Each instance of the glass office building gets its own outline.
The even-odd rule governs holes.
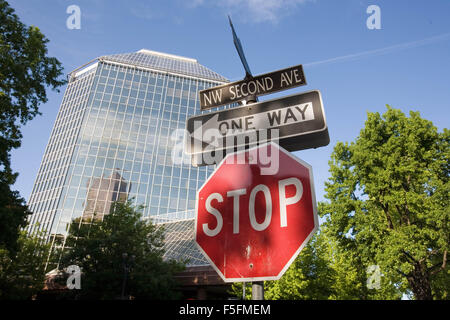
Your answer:
[[[143,49],[134,53],[103,56],[92,61],[69,74],[69,81],[28,203],[31,212],[29,232],[44,231],[51,243],[57,239],[63,244],[70,222],[79,217],[80,222],[103,218],[108,213],[113,201],[133,198],[135,204],[145,204],[144,217],[160,216],[192,218],[196,192],[212,171],[212,167],[195,168],[188,164],[175,163],[172,157],[175,146],[184,141],[174,139],[173,133],[178,129],[184,129],[187,117],[199,113],[198,90],[225,83],[227,79],[201,65],[194,59],[160,53]]]

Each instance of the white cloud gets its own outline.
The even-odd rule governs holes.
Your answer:
[[[280,18],[290,13],[294,9],[300,5],[309,2],[316,1],[314,0],[218,0],[214,1],[195,0],[191,0],[190,5],[191,7],[195,7],[214,4],[225,9],[231,14],[235,13],[239,15],[244,16],[247,20],[257,22],[264,22],[268,21],[274,23],[278,22]]]
[[[265,21],[276,22],[283,16],[287,14],[296,7],[311,0],[226,0],[225,3],[233,9],[243,8],[248,10],[248,18],[252,19],[256,22],[263,22]]]

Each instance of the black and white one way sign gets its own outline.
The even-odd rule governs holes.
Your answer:
[[[280,145],[290,151],[319,147],[329,144],[329,136],[320,93],[317,90],[235,108],[227,109],[221,111],[194,116],[188,119],[187,126],[186,152],[191,155],[198,154],[213,150],[228,149],[256,143],[263,143],[271,140],[271,132],[277,131],[277,136]],[[247,139],[238,139],[244,135]],[[264,135],[259,134],[264,131]]]

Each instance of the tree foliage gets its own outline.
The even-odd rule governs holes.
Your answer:
[[[28,27],[23,24],[6,1],[0,0],[0,136],[0,244],[4,246],[13,256],[17,249],[17,240],[19,236],[19,230],[25,226],[27,217],[30,213],[25,205],[24,201],[16,191],[11,191],[10,186],[15,182],[17,175],[11,170],[10,155],[11,150],[21,146],[21,125],[25,124],[39,114],[39,104],[47,102],[46,88],[56,89],[66,82],[62,77],[62,68],[60,63],[56,58],[47,56],[47,40],[37,27],[32,26]]]
[[[326,300],[332,295],[333,281],[335,275],[334,271],[327,260],[329,256],[329,244],[325,242],[324,234],[317,234],[303,250],[297,259],[293,263],[280,280],[276,281],[268,281],[265,285],[265,298],[272,300],[284,299],[295,300]]]
[[[18,241],[20,233],[20,229],[25,227],[27,223],[26,218],[30,213],[24,199],[20,197],[18,191],[11,191],[10,186],[7,184],[0,182],[0,247],[3,247],[14,256],[16,254],[19,246]]]
[[[264,287],[265,291],[265,299],[272,300],[346,300],[369,299],[399,299],[401,295],[400,291],[388,282],[385,277],[381,277],[381,286],[380,290],[369,289],[366,284],[368,276],[365,269],[359,265],[358,257],[352,252],[348,252],[339,248],[336,242],[330,237],[326,228],[322,227],[320,232],[314,236],[279,281],[265,281]],[[231,291],[236,297],[242,298],[242,283],[234,283]],[[251,299],[251,285],[249,282],[246,287],[246,299]]]
[[[326,218],[325,226],[341,252],[345,253],[361,275],[369,265],[379,265],[386,283],[413,293],[416,299],[447,298],[450,278],[447,257],[450,241],[449,218],[449,154],[449,131],[438,132],[431,122],[421,118],[419,113],[411,112],[409,118],[399,110],[388,107],[386,113],[382,116],[378,113],[368,113],[368,120],[354,143],[339,143],[335,146],[330,163],[331,176],[326,185],[326,197],[330,202],[320,204],[319,209],[321,215]]]
[[[28,236],[25,231],[22,231],[17,242],[17,249],[14,253],[10,252],[4,247],[0,247],[0,300],[19,300],[30,299],[35,294],[44,288],[45,273],[45,264],[48,256],[50,245],[42,242],[42,240],[38,235],[33,237]]]
[[[22,136],[19,127],[40,113],[38,108],[41,103],[47,102],[46,86],[56,89],[65,83],[65,80],[60,78],[62,74],[62,65],[55,57],[48,57],[47,40],[37,27],[33,26],[26,27],[5,0],[0,0],[0,123],[0,164],[5,170],[10,168],[9,151],[13,148],[19,148]]]
[[[126,277],[125,296],[131,296],[137,299],[170,299],[177,298],[176,283],[173,277],[174,273],[182,270],[183,266],[176,261],[163,261],[163,230],[158,228],[149,221],[142,220],[141,207],[134,208],[129,200],[125,203],[116,202],[109,214],[101,221],[95,219],[91,221],[75,220],[71,224],[66,244],[60,263],[60,267],[64,268],[70,265],[76,265],[80,267],[82,272],[81,283],[81,290],[75,290],[78,299],[118,299],[121,295],[125,275]],[[128,267],[129,271],[125,272],[124,267]]]

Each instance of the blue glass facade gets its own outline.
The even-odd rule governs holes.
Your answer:
[[[195,168],[188,164],[174,163],[172,156],[177,142],[170,138],[177,129],[184,129],[187,117],[199,113],[198,90],[225,83],[226,79],[201,65],[196,60],[144,50],[135,53],[106,56],[97,59],[86,66],[69,74],[69,80],[53,130],[43,158],[29,202],[30,209],[33,213],[30,222],[30,231],[40,230],[47,233],[51,242],[57,238],[63,240],[67,233],[68,226],[75,217],[85,222],[95,214],[100,219],[107,214],[113,201],[134,198],[135,204],[145,204],[144,213],[145,217],[183,212],[191,212],[195,205],[196,192],[214,168],[208,167]]]

